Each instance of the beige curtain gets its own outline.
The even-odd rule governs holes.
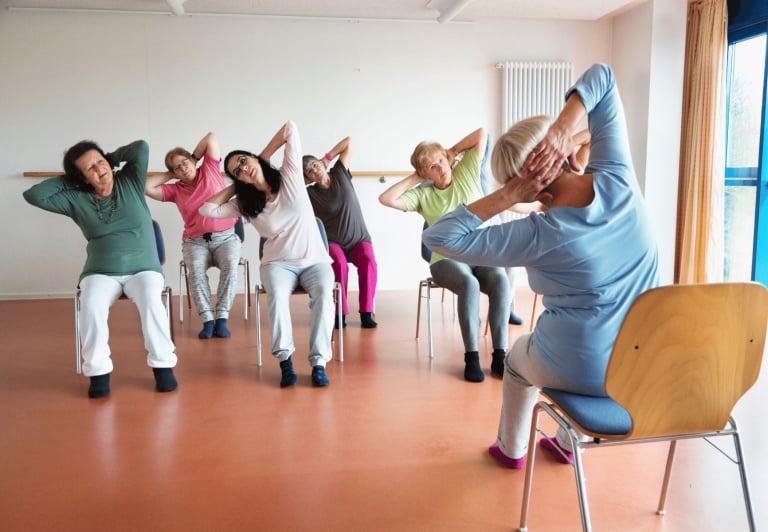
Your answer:
[[[675,283],[715,282],[722,280],[723,263],[724,159],[725,61],[727,49],[727,0],[702,0],[689,3],[684,74],[683,103],[675,269]]]

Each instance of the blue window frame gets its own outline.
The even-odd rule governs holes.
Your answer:
[[[726,280],[756,280],[768,285],[768,159],[768,132],[766,124],[766,75],[768,71],[768,19],[757,23],[753,21],[738,29],[729,27],[728,42],[726,139],[725,200],[725,251],[724,276]]]

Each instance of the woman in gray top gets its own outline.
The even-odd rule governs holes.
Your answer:
[[[329,253],[333,261],[332,267],[334,272],[335,281],[341,284],[342,323],[335,323],[336,329],[345,327],[348,310],[347,292],[349,265],[350,262],[357,267],[359,286],[359,309],[362,328],[376,328],[377,324],[372,317],[377,280],[377,265],[371,241],[357,196],[351,182],[352,176],[348,169],[350,154],[350,137],[344,137],[320,160],[308,154],[303,157],[304,178],[308,184],[307,191],[315,214],[324,224],[328,238]],[[337,157],[337,162],[328,170],[329,164]]]

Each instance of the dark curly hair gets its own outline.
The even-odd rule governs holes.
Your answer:
[[[262,212],[266,205],[267,200],[266,193],[258,189],[251,184],[240,181],[237,177],[230,172],[228,162],[231,158],[244,155],[256,158],[260,166],[266,182],[274,193],[278,192],[281,186],[282,178],[278,170],[269,164],[269,162],[262,159],[253,153],[243,150],[233,150],[227,154],[224,160],[224,168],[227,175],[233,180],[236,199],[240,212],[247,218],[255,218]]]
[[[76,160],[89,151],[96,150],[103,157],[109,161],[105,153],[98,144],[90,140],[84,140],[71,147],[65,152],[63,160],[64,176],[64,180],[70,188],[91,192],[95,189],[86,181],[85,177],[75,164]]]

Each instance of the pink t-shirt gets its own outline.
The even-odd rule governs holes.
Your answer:
[[[222,218],[218,219],[201,216],[197,211],[207,200],[225,187],[226,183],[220,171],[220,161],[204,155],[202,164],[197,170],[196,180],[192,186],[180,181],[163,184],[161,188],[164,202],[175,202],[184,222],[183,240],[199,237],[206,233],[223,231],[235,226],[237,218]]]

